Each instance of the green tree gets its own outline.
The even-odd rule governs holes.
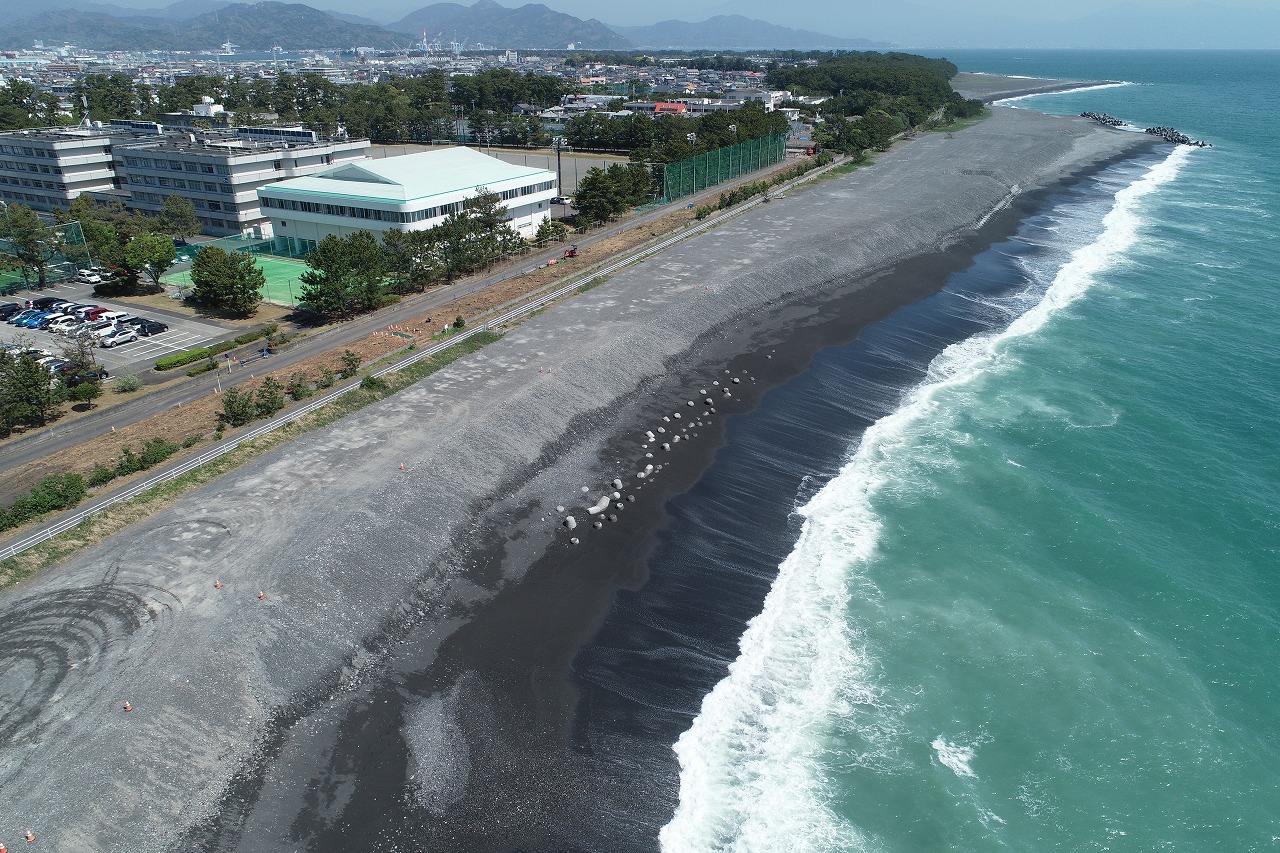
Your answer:
[[[252,394],[239,388],[232,387],[222,393],[222,409],[221,418],[223,422],[233,427],[238,427],[252,420],[256,413],[256,405]]]
[[[256,415],[260,417],[268,417],[283,408],[285,404],[282,384],[272,376],[268,375],[263,379],[254,396],[254,404]]]
[[[96,73],[86,75],[74,85],[76,116],[84,118],[81,98],[87,99],[89,107],[88,119],[106,122],[115,119],[136,119],[141,112],[138,94],[130,75],[120,73],[104,74]]]
[[[216,246],[204,246],[198,253],[193,262],[190,275],[194,288],[192,296],[196,301],[211,307],[246,316],[254,314],[262,299],[261,289],[265,286],[265,277],[253,256],[242,252],[227,252]]]
[[[308,269],[299,276],[302,286],[301,301],[310,310],[329,316],[348,316],[352,311],[373,310],[387,303],[386,281],[388,273],[387,260],[377,238],[369,231],[360,231],[345,238],[330,234],[320,241],[307,259]]]
[[[41,288],[46,285],[49,266],[64,247],[65,242],[59,229],[44,224],[29,206],[15,203],[4,208],[0,221],[0,236],[8,241],[10,251],[24,270],[24,274],[33,274]]]
[[[97,382],[89,381],[84,381],[69,390],[69,397],[74,401],[87,403],[91,409],[94,401],[103,394],[102,390],[100,386]]]
[[[165,230],[172,238],[183,239],[198,235],[201,231],[201,225],[192,201],[182,196],[176,195],[169,195],[166,199],[163,207],[159,215],[159,220],[163,223]]]
[[[37,89],[34,85],[25,81],[13,79],[0,86],[0,130],[18,130],[26,128],[55,126],[62,123],[57,95]]]
[[[163,289],[159,280],[173,264],[176,258],[176,252],[172,240],[165,235],[153,232],[144,232],[134,237],[125,248],[124,259],[130,267],[146,275],[157,290]]]
[[[59,406],[65,398],[66,389],[60,383],[53,383],[49,370],[25,354],[14,356],[6,352],[0,352],[0,426],[7,435],[18,425],[44,425],[56,415]]]

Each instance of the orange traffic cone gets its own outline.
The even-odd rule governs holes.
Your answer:
[[[30,829],[27,829],[24,836],[26,841],[30,843],[36,841],[36,836],[32,833]]]
[[[129,701],[126,701],[123,706],[123,710],[127,712],[132,711],[133,707]]]
[[[265,594],[264,592],[260,590],[258,594],[258,599],[261,600],[265,600]]]
[[[220,589],[222,588],[222,584],[221,584],[219,579],[215,579],[215,583],[214,585],[215,589]]]
[[[407,469],[406,468],[404,462],[400,462],[399,470],[403,471]]]

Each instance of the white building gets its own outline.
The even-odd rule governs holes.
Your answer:
[[[152,214],[159,212],[169,194],[179,195],[192,200],[205,235],[233,235],[255,230],[263,236],[270,236],[267,212],[260,209],[257,190],[267,184],[291,178],[315,174],[345,162],[354,162],[364,157],[369,146],[368,140],[319,139],[310,131],[286,128],[239,128],[234,132],[169,133],[115,147],[115,169],[122,189],[129,191],[128,207]]]
[[[37,210],[48,211],[69,206],[71,200],[84,191],[113,189],[115,176],[112,163],[113,135],[105,130],[90,128],[27,129],[0,134],[0,198],[9,203],[23,203]]]
[[[455,147],[381,159],[367,159],[338,166],[311,176],[282,181],[257,190],[263,212],[270,216],[276,241],[286,240],[290,252],[305,253],[327,235],[345,236],[363,230],[381,233],[390,230],[424,230],[440,224],[450,214],[462,210],[465,201],[482,189],[498,194],[507,207],[510,224],[522,235],[531,237],[550,214],[551,199],[559,195],[555,171],[509,164],[471,149]]]

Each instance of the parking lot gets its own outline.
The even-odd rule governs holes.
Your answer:
[[[161,356],[195,347],[220,335],[225,331],[216,325],[170,313],[145,308],[138,310],[128,304],[94,297],[92,285],[68,282],[35,291],[21,291],[13,295],[0,298],[0,302],[22,302],[29,299],[49,297],[96,305],[115,311],[125,311],[132,315],[158,321],[169,326],[167,331],[108,348],[98,347],[95,351],[98,362],[114,376],[122,372],[140,371],[149,367]],[[0,342],[22,342],[34,348],[46,350],[56,355],[60,354],[65,338],[61,335],[48,331],[14,326],[6,322],[0,324]]]

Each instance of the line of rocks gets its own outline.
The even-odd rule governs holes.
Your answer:
[[[1119,127],[1125,124],[1123,120],[1116,118],[1105,113],[1098,113],[1090,111],[1080,113],[1081,117],[1089,118],[1103,125],[1113,127]]]
[[[1145,129],[1145,133],[1153,135],[1173,144],[1182,145],[1187,145],[1195,147],[1212,147],[1211,144],[1203,141],[1193,140],[1175,129],[1171,127],[1150,127]]]

